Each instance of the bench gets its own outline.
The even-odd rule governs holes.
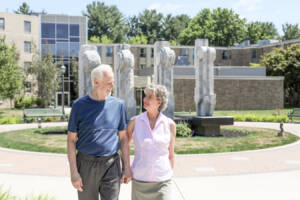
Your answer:
[[[34,109],[24,109],[24,122],[28,122],[27,121],[28,118],[37,117],[59,117],[64,118],[64,115],[61,110],[56,109],[52,108],[36,108]]]
[[[300,117],[300,108],[295,108],[291,111],[293,112],[288,113],[288,118],[292,120],[290,121],[293,121],[293,117]]]

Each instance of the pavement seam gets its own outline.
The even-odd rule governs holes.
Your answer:
[[[175,180],[174,178],[173,181],[175,185],[181,196],[182,200],[186,200],[186,199],[183,194]]]

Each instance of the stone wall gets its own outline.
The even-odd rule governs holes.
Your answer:
[[[284,105],[284,100],[283,77],[265,78],[236,78],[230,77],[228,78],[223,77],[219,78],[215,78],[214,83],[215,83],[216,105],[216,110],[237,110],[272,109],[282,109]],[[195,80],[190,78],[190,79],[183,78],[185,79],[175,79],[174,82],[175,111],[195,111],[194,94]]]

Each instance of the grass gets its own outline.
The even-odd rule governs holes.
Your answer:
[[[247,136],[237,137],[177,137],[175,145],[175,153],[180,154],[210,153],[239,151],[260,149],[278,146],[292,143],[300,139],[296,136],[286,132],[283,137],[277,137],[277,130],[243,127],[232,127],[221,128],[222,130],[237,131],[244,132]],[[66,153],[66,145],[67,135],[63,134],[45,135],[40,133],[47,131],[65,130],[65,127],[51,127],[53,128],[33,129],[23,130],[0,133],[0,146],[2,147],[22,150],[39,152]],[[131,142],[130,149],[132,155],[134,152],[134,148]]]
[[[224,130],[228,130],[237,132],[240,131],[246,133],[246,136],[238,137],[200,137],[180,138],[176,138],[175,151],[178,154],[190,154],[209,153],[228,152],[232,152],[250,150],[262,149],[267,148],[289,144],[299,140],[299,137],[289,133],[285,133],[283,137],[277,137],[277,131],[270,129],[253,128],[245,127],[232,127],[221,128]]]
[[[287,114],[293,110],[291,109],[275,109],[273,110],[218,110],[214,111],[214,116],[233,116],[235,121],[242,121],[261,122],[291,122],[288,118]],[[293,122],[300,122],[300,118],[293,120]],[[187,112],[177,112],[174,114],[179,113],[177,114],[189,113]],[[196,114],[195,112],[191,112],[191,114]]]
[[[51,197],[47,195],[42,195],[42,194],[37,196],[31,195],[27,196],[24,198],[20,198],[14,195],[13,196],[9,190],[3,190],[3,186],[0,185],[0,200],[55,200],[55,198],[53,197]]]

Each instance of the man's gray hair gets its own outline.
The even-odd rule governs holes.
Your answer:
[[[91,71],[91,80],[93,88],[94,86],[94,80],[96,77],[98,81],[101,81],[103,77],[104,72],[109,72],[113,73],[113,71],[110,65],[102,64],[99,65]]]
[[[151,93],[155,95],[157,99],[161,101],[162,102],[158,109],[161,113],[163,111],[167,108],[168,102],[168,96],[169,94],[165,86],[163,85],[161,85],[151,84],[144,89],[144,93],[146,94]]]

